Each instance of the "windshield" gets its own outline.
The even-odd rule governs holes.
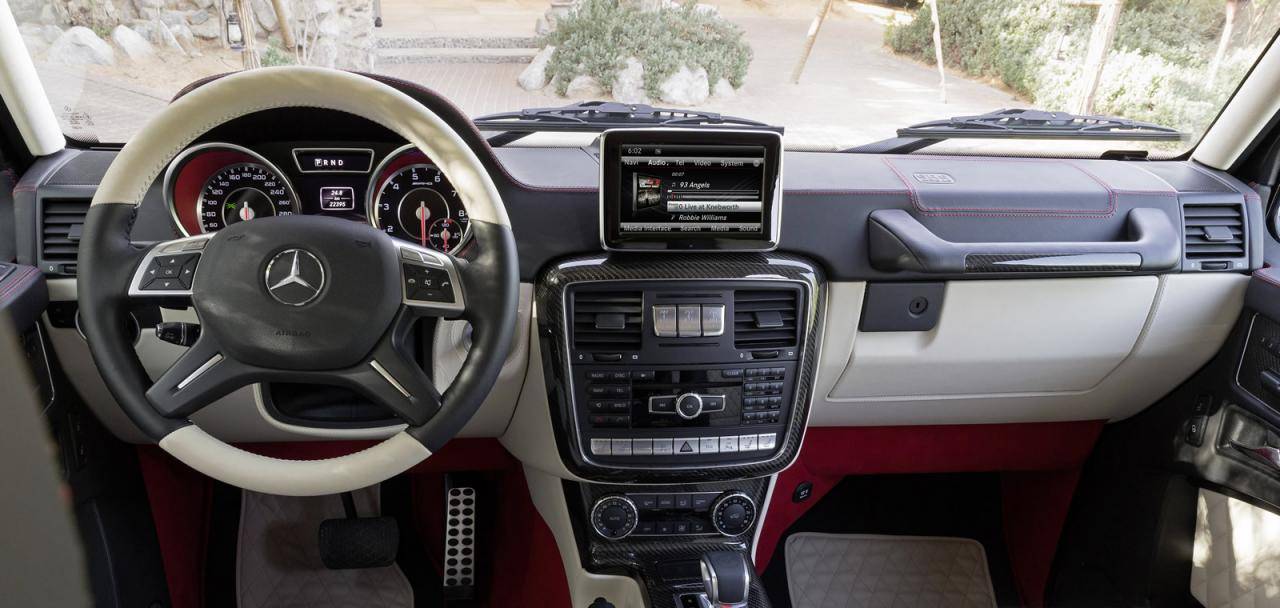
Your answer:
[[[841,150],[897,136],[897,129],[949,117],[979,115],[1003,108],[1026,108],[1121,117],[1174,128],[1184,136],[1176,141],[949,139],[928,152],[998,151],[1095,155],[1107,150],[1149,150],[1154,157],[1180,154],[1196,143],[1280,26],[1280,0],[938,0],[912,1],[860,2],[849,0],[710,0],[700,3],[661,0],[167,0],[8,0],[65,134],[85,142],[124,143],[186,85],[204,76],[261,66],[304,64],[377,72],[420,83],[443,94],[472,116],[595,99],[718,112],[783,126],[788,149]]]

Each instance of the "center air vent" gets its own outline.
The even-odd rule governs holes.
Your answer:
[[[747,350],[769,348],[788,348],[798,345],[798,327],[799,291],[791,289],[771,289],[767,290],[739,290],[734,293],[734,341],[736,349]]]
[[[1192,260],[1238,258],[1245,256],[1244,224],[1242,207],[1237,204],[1206,204],[1184,206],[1184,226],[1185,254],[1187,259]]]
[[[89,199],[43,199],[41,203],[42,215],[40,251],[42,266],[47,271],[52,268],[59,274],[75,274],[75,266],[84,220],[90,204]]]
[[[575,294],[573,304],[573,342],[576,350],[592,352],[606,351],[610,352],[639,350],[641,346],[643,312],[642,295],[641,291],[584,291]]]

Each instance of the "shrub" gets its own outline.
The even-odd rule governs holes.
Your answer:
[[[1233,45],[1212,83],[1208,82],[1209,65],[1217,46],[1223,22],[1223,0],[1127,0],[1117,26],[1117,33],[1094,99],[1093,112],[1168,125],[1193,134],[1203,130],[1257,56],[1262,43],[1252,33],[1260,22],[1274,23],[1274,2],[1257,8],[1260,12],[1238,15]],[[946,0],[940,3],[944,63],[972,75],[997,79],[1040,109],[1052,110],[1071,109],[1083,77],[1083,67],[1094,18],[1094,10],[1045,0]],[[923,5],[912,22],[886,30],[885,42],[893,51],[933,62],[932,23],[928,5]]]
[[[658,97],[660,83],[684,65],[691,69],[704,68],[712,84],[725,77],[735,88],[742,85],[753,54],[738,27],[717,15],[699,11],[691,0],[676,7],[647,11],[612,0],[585,0],[571,13],[560,20],[555,30],[545,38],[544,43],[557,47],[547,66],[547,76],[555,82],[557,93],[564,95],[569,81],[577,75],[587,74],[606,88],[610,85],[628,57],[635,57],[644,65],[644,86],[651,97]]]
[[[293,54],[279,47],[275,44],[271,42],[262,53],[260,57],[260,63],[262,67],[269,67],[287,65],[293,65],[296,61]]]

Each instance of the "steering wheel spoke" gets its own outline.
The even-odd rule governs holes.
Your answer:
[[[441,395],[419,363],[407,351],[406,342],[416,314],[407,307],[394,322],[393,327],[374,349],[367,361],[356,367],[350,374],[368,396],[389,409],[411,426],[424,424],[442,407]]]
[[[171,418],[186,418],[221,396],[248,383],[249,369],[225,354],[212,336],[205,334],[160,376],[146,392],[147,399],[161,415]]]
[[[143,257],[130,281],[128,292],[130,297],[139,298],[191,298],[193,286],[197,277],[199,264],[205,246],[212,236],[210,233],[158,243],[149,249]]]
[[[417,315],[453,317],[462,314],[466,309],[460,270],[461,262],[452,256],[424,247],[398,242],[402,293],[402,303]]]

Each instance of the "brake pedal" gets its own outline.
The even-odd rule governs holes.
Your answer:
[[[475,597],[477,570],[476,526],[478,515],[476,488],[471,486],[453,486],[446,476],[445,509],[445,529],[443,583],[445,600],[469,600]]]
[[[373,568],[389,566],[394,563],[398,552],[399,532],[397,521],[391,517],[359,517],[354,504],[352,493],[342,493],[342,499],[346,517],[342,519],[329,519],[321,522],[318,534],[319,550],[322,562],[327,568],[335,570]]]

